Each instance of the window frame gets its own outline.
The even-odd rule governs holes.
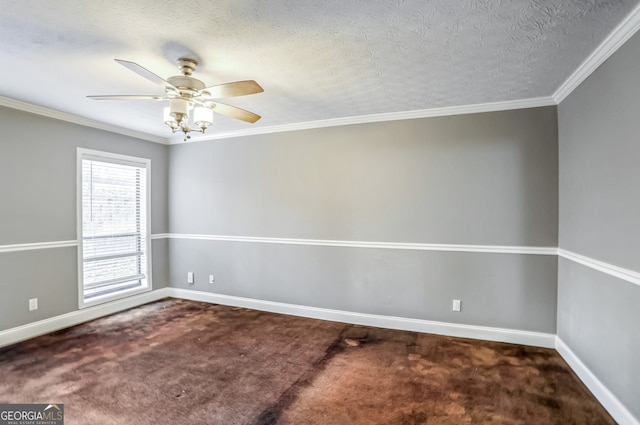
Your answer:
[[[90,307],[151,291],[153,287],[152,280],[152,257],[151,234],[151,159],[77,147],[77,154],[76,185],[77,190],[76,205],[78,277],[78,303],[79,309]],[[83,197],[82,184],[82,160],[91,160],[115,164],[126,165],[144,168],[146,176],[146,184],[144,197],[146,204],[146,225],[144,238],[146,242],[146,286],[121,290],[112,294],[100,295],[85,301],[84,292],[84,254],[83,231],[83,214],[82,201]]]

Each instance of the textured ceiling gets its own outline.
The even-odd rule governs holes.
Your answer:
[[[254,125],[221,117],[208,132],[227,132],[252,128],[390,112],[397,112],[551,96],[558,88],[640,1],[636,0],[365,0],[191,0],[4,0],[0,20],[0,95],[162,137],[172,136],[161,120],[162,103],[150,101],[96,101],[85,98],[91,94],[158,94],[159,88],[113,61],[114,57],[136,62],[165,78],[178,73],[173,61],[181,56],[194,56],[202,61],[195,76],[209,85],[253,78],[265,88],[265,93],[232,99],[226,102],[261,114],[264,118]]]

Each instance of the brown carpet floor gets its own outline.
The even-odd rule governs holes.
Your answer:
[[[0,403],[64,403],[66,424],[180,424],[253,425],[286,424],[304,425],[399,424],[616,424],[554,350],[350,325],[182,300],[167,299],[0,349]]]

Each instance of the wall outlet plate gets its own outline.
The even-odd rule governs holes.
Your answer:
[[[32,298],[34,299],[29,299],[29,309],[30,311],[37,310],[38,308],[38,299],[36,298]]]
[[[187,275],[187,283],[192,284],[194,283],[194,273],[192,272],[188,272]]]
[[[215,282],[215,280],[214,275],[210,274],[212,275],[209,275],[209,282],[210,284],[214,284]]]
[[[461,301],[459,300],[453,300],[452,310],[457,312],[461,311]]]

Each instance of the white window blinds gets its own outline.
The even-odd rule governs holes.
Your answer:
[[[85,302],[104,297],[114,298],[111,296],[149,287],[148,246],[149,242],[147,204],[147,164],[123,161],[84,155],[81,160],[81,209],[82,297]]]

